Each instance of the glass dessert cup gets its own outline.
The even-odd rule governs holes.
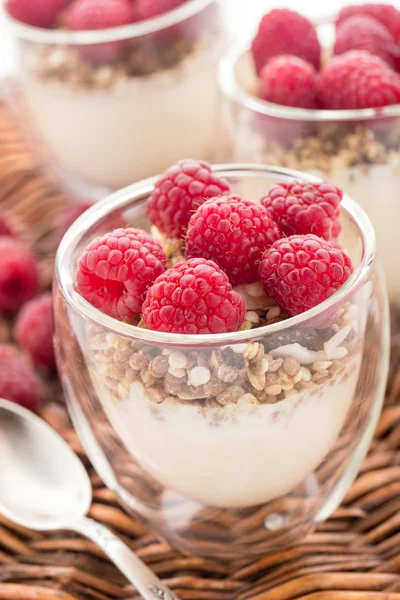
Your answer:
[[[281,106],[263,101],[257,97],[257,78],[248,45],[235,49],[221,61],[219,80],[223,95],[223,121],[224,135],[218,138],[225,140],[220,147],[219,160],[272,164],[308,172],[329,181],[344,190],[361,205],[368,215],[376,232],[378,251],[383,265],[389,292],[389,298],[392,303],[400,299],[400,283],[395,251],[400,248],[396,225],[400,217],[400,206],[398,200],[398,190],[400,186],[400,104],[377,109],[351,110],[311,110]],[[333,25],[325,24],[318,28],[322,40],[333,34]]]
[[[387,298],[381,272],[375,260],[375,238],[369,220],[357,204],[347,196],[343,200],[341,242],[356,266],[353,275],[335,295],[305,314],[280,322],[277,307],[265,307],[265,297],[257,283],[242,288],[248,308],[254,313],[263,308],[268,325],[228,334],[191,336],[155,332],[112,319],[88,304],[74,289],[75,270],[79,254],[92,238],[122,224],[150,230],[144,207],[157,179],[150,179],[127,188],[96,204],[77,220],[65,236],[58,250],[54,290],[57,359],[59,369],[73,422],[93,464],[107,485],[114,490],[124,507],[182,551],[230,560],[246,556],[257,556],[297,540],[334,511],[351,484],[368,449],[382,405],[387,374],[389,346]],[[252,199],[260,198],[278,180],[304,179],[316,182],[314,177],[289,170],[245,165],[221,165],[214,169],[229,181],[233,192]]]
[[[143,22],[107,30],[78,32],[32,28],[17,22],[6,14],[6,20],[12,31],[16,53],[14,74],[9,78],[8,99],[38,158],[46,170],[69,191],[81,198],[97,199],[114,190],[162,171],[184,155],[212,161],[217,122],[218,98],[217,67],[224,43],[222,35],[222,13],[219,0],[192,0],[162,16]]]

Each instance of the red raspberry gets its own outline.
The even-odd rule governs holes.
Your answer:
[[[378,21],[371,17],[364,15],[356,15],[347,19],[340,24],[337,30],[336,41],[334,47],[334,54],[338,55],[354,49],[368,51],[372,54],[378,56],[394,68],[399,51],[396,43],[389,31]]]
[[[147,214],[151,222],[160,230],[172,238],[184,237],[190,217],[200,205],[208,199],[229,192],[230,188],[226,180],[213,173],[211,166],[206,162],[189,159],[180,161],[165,172],[156,184],[147,206]]]
[[[321,49],[315,28],[309,20],[296,12],[286,9],[274,9],[262,17],[259,26],[258,31],[252,43],[252,51],[257,73],[259,74],[266,63],[273,57],[278,55],[287,54],[295,55],[305,60],[310,63],[318,70],[320,66],[320,61]]]
[[[111,28],[129,24],[135,20],[135,12],[133,3],[129,0],[74,0],[66,12],[65,21],[66,26],[72,30],[99,30]],[[125,47],[124,41],[118,41],[87,45],[80,46],[80,52],[87,59],[96,63],[105,62],[111,62],[119,59]]]
[[[0,346],[0,397],[18,404],[33,411],[37,411],[39,408],[44,395],[44,390],[43,385],[40,379],[32,368],[29,362],[13,346],[2,344]]]
[[[68,0],[7,0],[5,7],[10,15],[15,19],[21,22],[35,27],[46,28],[50,28],[54,26],[59,14],[67,4]]]
[[[319,98],[324,108],[329,109],[352,109],[373,108],[400,103],[400,76],[390,69],[387,64],[378,57],[371,55],[368,51],[354,50],[333,58],[320,75],[319,88]]]
[[[138,15],[140,20],[144,20],[149,19],[168,12],[178,7],[183,4],[187,0],[137,0],[137,7]]]
[[[2,213],[0,213],[0,236],[12,236],[16,235],[14,229],[6,215]]]
[[[345,6],[340,12],[337,19],[337,26],[339,26],[347,19],[355,15],[366,15],[371,17],[378,21],[387,28],[392,35],[395,35],[396,31],[400,28],[400,11],[390,4],[372,3],[365,4]]]
[[[227,276],[213,261],[208,261],[202,258],[196,258],[185,262],[178,263],[159,277],[148,291],[143,307],[143,319],[149,329],[160,331],[184,334],[214,334],[232,332],[238,330],[244,319],[246,309],[244,300],[239,293],[233,291]]]
[[[245,200],[237,196],[228,196],[219,198],[213,198],[203,204],[190,219],[186,240],[186,254],[188,258],[202,257],[216,262],[219,266],[228,276],[232,285],[256,282],[258,275],[258,265],[264,250],[281,237],[279,230],[266,209],[259,204]]]
[[[55,363],[53,344],[52,293],[45,293],[25,304],[19,314],[15,326],[15,339],[22,348],[28,352],[35,362],[47,368],[53,368]]]
[[[260,97],[267,101],[282,105],[306,108],[316,108],[316,101],[318,89],[318,77],[315,68],[309,63],[298,57],[289,55],[282,55],[273,58],[263,67],[260,77]]]
[[[55,236],[58,243],[62,239],[64,235],[77,218],[81,216],[92,204],[83,202],[81,203],[74,203],[67,205],[63,211],[57,215],[55,222],[55,227],[56,231]]]
[[[333,229],[337,230],[337,225],[333,223],[338,219],[340,211],[340,203],[343,197],[343,192],[335,186],[325,182],[318,184],[297,181],[279,183],[272,187],[267,194],[261,199],[261,203],[266,209],[285,235],[289,236],[293,234],[314,234],[328,241],[333,237]]]
[[[260,264],[259,273],[265,292],[275,300],[279,306],[292,316],[302,313],[323,302],[341,287],[351,275],[353,268],[351,260],[338,246],[323,240],[312,234],[302,236],[296,235],[278,240],[264,254]]]
[[[96,308],[108,315],[121,320],[128,320],[140,315],[143,302],[147,289],[165,269],[167,258],[160,244],[144,231],[132,228],[126,228],[113,231],[95,239],[87,246],[79,260],[76,277],[77,289],[82,296]]]
[[[7,312],[18,310],[25,302],[37,294],[38,290],[38,272],[35,258],[30,250],[21,242],[15,238],[3,236],[0,240],[0,310]]]

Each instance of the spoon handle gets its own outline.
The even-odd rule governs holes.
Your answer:
[[[129,547],[103,525],[89,518],[82,518],[70,526],[70,529],[85,536],[91,540],[104,551],[104,552],[134,586],[145,600],[179,600],[179,598],[167,587],[160,580],[129,548]]]

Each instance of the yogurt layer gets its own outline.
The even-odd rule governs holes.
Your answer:
[[[267,502],[291,491],[316,469],[333,446],[344,424],[354,397],[359,371],[359,359],[353,358],[345,372],[321,387],[294,395],[276,404],[254,406],[250,405],[230,405],[223,409],[223,417],[216,418],[218,409],[206,409],[206,413],[197,407],[179,402],[167,401],[158,406],[149,403],[144,387],[139,383],[132,384],[129,396],[122,400],[116,400],[107,388],[97,384],[97,392],[107,416],[127,448],[140,465],[159,482],[185,496],[209,506],[230,507],[246,507]]]
[[[72,176],[98,187],[118,188],[163,171],[169,166],[183,157],[192,157],[198,159],[212,159],[217,121],[218,94],[216,76],[216,69],[221,43],[217,40],[200,44],[179,64],[167,70],[146,76],[134,76],[117,79],[110,88],[73,87],[57,80],[42,79],[33,72],[27,72],[24,87],[24,96],[31,122],[49,162],[68,177]]]

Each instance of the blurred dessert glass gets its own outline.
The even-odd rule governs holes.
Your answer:
[[[64,29],[44,29],[27,26],[6,15],[6,19],[12,33],[16,52],[14,71],[9,78],[8,99],[29,139],[33,150],[48,172],[78,196],[97,199],[107,192],[164,170],[170,164],[185,155],[208,160],[213,158],[217,120],[218,96],[217,65],[224,44],[220,0],[189,0],[174,10],[152,19],[115,28],[92,31],[72,31]]]

